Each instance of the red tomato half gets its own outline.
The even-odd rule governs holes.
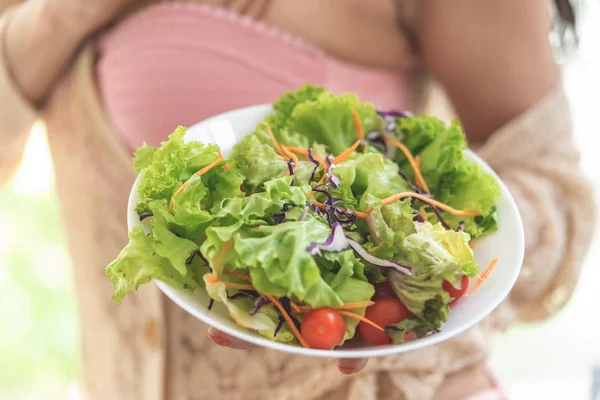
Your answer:
[[[410,312],[398,298],[385,298],[374,301],[376,303],[366,309],[365,317],[383,328],[389,325],[396,324],[411,316]],[[364,340],[373,345],[383,345],[391,343],[391,339],[388,335],[374,327],[364,322],[359,322],[359,330]]]
[[[469,277],[464,274],[461,281],[461,288],[459,289],[454,288],[449,282],[445,281],[443,283],[443,288],[450,296],[452,300],[451,300],[450,304],[452,304],[462,297],[467,290],[470,282]]]
[[[307,313],[304,317],[301,323],[301,334],[309,345],[313,348],[327,350],[331,349],[341,343],[345,334],[345,323],[340,313],[330,308],[320,308]]]

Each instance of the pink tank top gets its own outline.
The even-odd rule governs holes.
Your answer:
[[[283,93],[307,83],[322,86],[335,93],[354,92],[364,101],[370,101],[382,108],[401,109],[406,105],[410,76],[396,71],[366,68],[342,62],[328,55],[315,46],[272,27],[222,8],[196,3],[162,3],[150,7],[134,15],[103,36],[100,42],[100,51],[97,69],[99,86],[109,117],[129,148],[135,149],[144,142],[157,146],[178,125],[190,126],[206,118],[232,109],[258,104],[272,102]]]

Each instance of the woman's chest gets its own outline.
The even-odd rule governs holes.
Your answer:
[[[416,65],[416,60],[405,37],[398,30],[396,19],[396,11],[393,0],[217,0],[167,0],[176,3],[200,3],[222,8],[246,16],[250,19],[258,19],[262,22],[313,44],[331,56],[364,67],[409,69]],[[165,2],[165,0],[137,0],[129,8],[124,17],[154,3]]]
[[[308,41],[268,24],[241,17],[237,13],[205,4],[170,2],[151,6],[124,20],[100,39],[97,69],[98,86],[107,112],[114,126],[132,150],[145,142],[156,145],[179,125],[189,126],[208,117],[233,109],[251,105],[272,102],[283,93],[308,83],[323,86],[334,92],[354,92],[364,99],[386,108],[403,108],[406,104],[410,76],[395,68],[377,69],[344,62],[329,55]]]

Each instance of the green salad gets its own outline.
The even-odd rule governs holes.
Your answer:
[[[128,292],[154,279],[189,291],[206,290],[212,302],[224,303],[235,323],[274,341],[320,349],[332,349],[353,338],[375,345],[400,343],[437,332],[447,319],[450,305],[466,292],[471,278],[480,277],[468,290],[474,289],[492,268],[481,274],[469,242],[498,228],[495,204],[502,194],[495,178],[463,153],[467,142],[457,121],[449,125],[432,116],[380,110],[350,94],[335,95],[317,87],[306,85],[277,99],[271,114],[237,145],[226,160],[217,145],[183,141],[187,129],[180,127],[157,149],[146,144],[137,150],[134,160],[136,172],[142,174],[136,210],[142,223],[129,232],[129,243],[105,271],[114,286],[114,300],[119,304]]]

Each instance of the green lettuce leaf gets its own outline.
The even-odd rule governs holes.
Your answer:
[[[174,287],[181,287],[192,289],[198,286],[197,282],[188,274],[185,265],[185,259],[198,248],[194,243],[177,237],[164,229],[162,225],[158,226],[157,232],[147,236],[140,224],[129,233],[129,243],[121,252],[116,259],[107,266],[105,273],[114,285],[113,301],[121,303],[127,292],[138,289],[140,285],[145,284],[154,279],[160,280]]]
[[[463,275],[474,276],[479,272],[472,250],[468,245],[470,238],[468,234],[444,229],[441,224],[415,223],[416,232],[407,236],[397,260],[413,267],[412,275],[408,276],[392,270],[386,275],[395,292],[407,308],[420,319],[424,321],[433,329],[438,329],[447,319],[448,305],[450,298],[448,294],[442,287],[444,279],[454,285],[458,285]]]
[[[414,156],[419,156],[421,160],[421,171],[432,193],[436,199],[455,208],[481,213],[482,217],[456,217],[443,211],[443,218],[456,230],[460,222],[465,222],[465,229],[471,236],[476,237],[492,232],[497,228],[497,220],[494,205],[501,195],[500,187],[496,179],[477,163],[464,155],[466,144],[465,138],[459,123],[455,121],[447,127],[443,121],[428,115],[397,119],[396,134],[412,152]],[[402,152],[398,151],[395,159],[410,178],[414,180],[414,172]]]
[[[457,227],[460,221],[465,221],[465,231],[475,238],[495,231],[497,227],[497,219],[495,203],[500,199],[501,195],[500,187],[496,179],[473,160],[465,158],[457,169],[450,175],[443,177],[436,193],[437,199],[455,208],[460,209],[479,212],[483,216],[471,217],[457,217],[446,213],[445,217],[453,227]]]
[[[215,145],[196,142],[184,143],[185,127],[178,127],[176,131],[170,135],[168,141],[161,143],[161,149],[151,149],[146,144],[137,152],[134,159],[135,169],[143,174],[138,190],[139,202],[135,210],[140,214],[149,211],[148,204],[154,200],[169,199],[180,186],[191,176],[199,170],[214,162],[218,159],[219,148]]]
[[[303,143],[295,143],[288,141],[284,141],[282,135],[289,134],[281,132],[282,129],[286,127],[296,106],[302,103],[316,101],[321,94],[325,92],[324,88],[311,85],[304,85],[296,90],[287,92],[278,99],[273,105],[274,113],[267,118],[266,121],[271,127],[277,139],[282,139],[282,143],[294,146],[300,144],[306,144],[300,148],[308,146],[305,138]],[[301,137],[295,139],[302,141]]]
[[[256,135],[247,136],[235,146],[231,158],[233,163],[232,167],[242,175],[245,176],[245,184],[249,189],[253,190],[275,177],[283,176],[288,170],[287,162],[277,153],[271,143],[262,143]],[[259,127],[256,131],[262,131],[265,127]]]
[[[443,279],[439,276],[435,275],[433,268],[426,274],[408,276],[394,270],[388,271],[386,275],[394,291],[398,296],[404,305],[415,315],[433,329],[439,329],[443,323],[447,320],[448,304],[450,300],[450,296],[442,289]]]
[[[351,111],[353,109],[357,112],[361,120],[365,133],[379,128],[381,123],[373,105],[360,102],[357,96],[350,94],[344,94],[337,96],[327,92],[322,92],[315,101],[307,101],[297,104],[294,108],[287,126],[289,131],[300,134],[308,139],[310,143],[323,143],[331,153],[338,155],[352,145],[357,139],[357,133]]]
[[[405,319],[398,324],[390,325],[385,328],[386,333],[390,336],[394,344],[399,344],[404,343],[406,333],[410,332],[414,332],[417,338],[422,338],[430,331],[430,327],[422,320],[418,318],[413,316]]]
[[[443,229],[442,225],[438,223],[434,225],[427,223],[415,223],[416,232],[407,236],[404,242],[401,254],[402,259],[413,266],[413,273],[419,274],[435,268],[435,275],[440,276],[454,285],[458,285],[463,275],[474,277],[478,272],[478,267],[472,250],[469,246],[470,236],[464,232]]]
[[[248,268],[254,284],[258,291],[281,297],[286,296],[295,296],[299,299],[314,307],[338,307],[343,304],[341,300],[330,286],[326,284],[321,276],[320,270],[314,259],[305,249],[313,242],[323,242],[328,236],[330,230],[328,226],[314,219],[302,221],[294,221],[272,226],[262,226],[260,230],[262,237],[244,238],[235,242],[235,248],[238,254],[236,265],[241,268]]]

